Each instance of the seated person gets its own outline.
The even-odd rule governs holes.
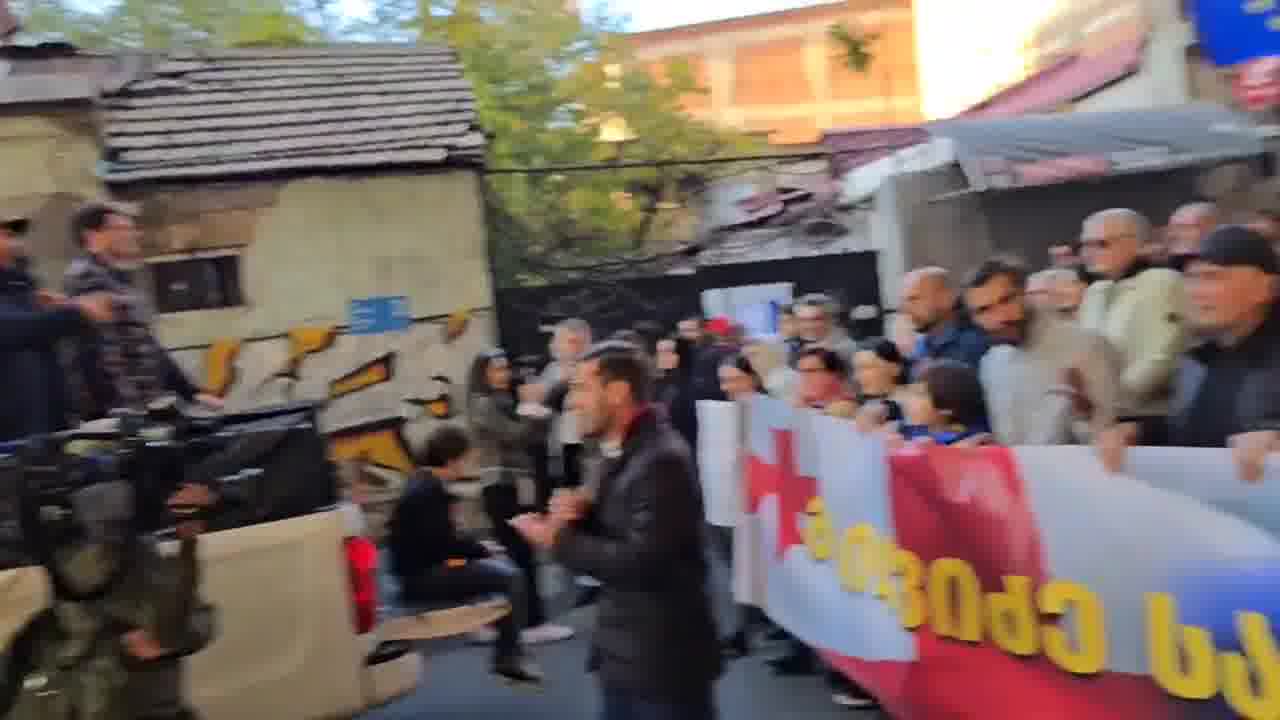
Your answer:
[[[493,555],[484,544],[462,537],[453,518],[453,510],[457,500],[447,485],[464,478],[471,455],[471,442],[465,431],[453,426],[444,426],[434,431],[428,439],[424,456],[418,461],[422,467],[410,480],[409,486],[393,511],[389,524],[389,544],[392,571],[399,580],[403,598],[407,604],[465,603],[486,595],[496,594],[505,596],[511,605],[511,613],[498,622],[493,672],[505,680],[519,684],[538,684],[542,674],[526,660],[519,633],[523,629],[526,603],[524,579],[518,569]]]

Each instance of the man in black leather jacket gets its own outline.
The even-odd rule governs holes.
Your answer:
[[[557,560],[571,570],[597,578],[603,585],[589,668],[598,674],[604,697],[604,719],[644,717],[649,720],[715,720],[714,685],[722,670],[720,644],[707,589],[707,568],[702,538],[703,506],[687,445],[649,404],[654,376],[647,360],[631,345],[605,342],[588,353],[575,370],[572,399],[584,436],[598,439],[602,456],[598,482],[589,483],[590,492],[561,491],[553,500],[551,516],[525,515],[512,522],[532,543],[552,549]]]

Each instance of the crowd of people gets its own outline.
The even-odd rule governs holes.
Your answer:
[[[389,521],[392,570],[408,602],[459,602],[488,593],[506,596],[514,611],[474,641],[494,645],[494,673],[515,684],[537,684],[542,676],[524,648],[571,638],[573,629],[549,621],[539,566],[550,557],[578,579],[581,605],[600,605],[590,661],[602,686],[607,717],[704,720],[715,716],[713,687],[727,660],[754,652],[767,635],[787,649],[769,663],[779,675],[824,673],[819,657],[755,609],[744,608],[726,633],[715,623],[708,583],[710,557],[732,562],[732,533],[707,528],[692,450],[698,446],[698,401],[741,401],[763,394],[850,421],[862,432],[885,434],[889,442],[953,445],[1093,444],[1108,471],[1123,472],[1127,448],[1140,444],[1231,448],[1244,481],[1259,481],[1267,454],[1280,449],[1280,267],[1271,226],[1225,224],[1213,204],[1195,203],[1178,210],[1159,231],[1143,214],[1119,207],[1086,217],[1076,245],[1051,249],[1052,267],[1032,273],[1018,260],[993,256],[961,279],[938,267],[915,268],[902,281],[898,309],[881,334],[847,330],[837,303],[825,294],[805,295],[780,311],[776,336],[751,337],[727,318],[686,318],[668,332],[647,322],[597,343],[589,323],[573,318],[557,325],[550,344],[552,362],[535,375],[519,371],[501,349],[475,357],[468,385],[467,425],[437,428],[418,455],[420,467]],[[217,407],[184,377],[153,336],[145,294],[132,285],[126,268],[138,257],[138,232],[127,212],[95,204],[77,213],[72,232],[83,253],[68,269],[64,294],[39,288],[19,239],[29,224],[22,218],[0,218],[0,442],[59,430],[172,393]],[[839,674],[826,670],[834,701],[849,708],[875,705],[873,697]]]
[[[780,676],[823,673],[818,656],[754,609],[744,608],[728,632],[717,635],[710,615],[703,550],[730,562],[732,534],[704,526],[691,448],[698,447],[698,400],[744,400],[762,393],[848,420],[863,432],[883,433],[892,443],[926,442],[950,446],[1093,444],[1108,471],[1123,472],[1126,448],[1137,444],[1232,448],[1243,480],[1260,479],[1265,455],[1280,448],[1280,318],[1275,311],[1280,265],[1268,227],[1224,224],[1212,204],[1194,203],[1178,210],[1160,231],[1142,213],[1118,207],[1085,218],[1077,245],[1051,249],[1052,266],[1034,273],[1014,258],[990,257],[961,280],[937,266],[914,269],[903,280],[899,307],[882,336],[847,331],[836,301],[823,294],[806,295],[780,311],[777,336],[750,338],[727,318],[687,318],[668,333],[647,324],[619,332],[597,345],[587,322],[572,319],[557,326],[551,345],[553,361],[539,376],[515,378],[501,350],[477,358],[471,384],[470,428],[443,429],[428,443],[427,462],[437,480],[456,477],[448,463],[473,454],[484,475],[484,514],[502,548],[457,544],[460,556],[486,558],[505,552],[523,580],[494,571],[485,588],[507,588],[519,601],[518,619],[499,629],[496,670],[510,678],[536,682],[540,677],[520,648],[524,643],[568,637],[569,630],[545,625],[535,566],[544,551],[582,578],[584,602],[603,602],[592,657],[614,717],[632,717],[625,708],[646,704],[654,718],[706,718],[715,715],[708,699],[722,660],[750,654],[768,636],[787,650],[768,662]],[[836,672],[826,671],[835,703],[853,708],[875,705],[873,697]],[[522,636],[513,622],[531,628]]]

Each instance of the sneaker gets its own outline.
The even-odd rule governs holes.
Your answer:
[[[597,603],[601,594],[601,588],[598,586],[582,586],[574,602],[574,609],[580,609],[589,607]]]
[[[521,634],[522,643],[528,645],[534,645],[552,643],[565,641],[574,637],[575,633],[574,629],[566,626],[550,624],[524,629]]]
[[[793,653],[766,661],[775,675],[786,677],[812,676],[819,673],[813,656],[807,653]]]
[[[485,627],[468,634],[467,639],[468,644],[477,645],[491,645],[495,643],[499,634],[496,629],[491,627]]]
[[[494,663],[492,672],[505,682],[513,686],[534,687],[540,687],[543,681],[543,675],[536,665],[522,657],[517,656],[509,659],[499,660]]]
[[[744,630],[739,630],[722,642],[722,650],[726,658],[733,659],[739,659],[747,656],[751,654],[751,647],[749,634]]]
[[[876,707],[877,703],[874,699],[867,697],[858,695],[848,691],[837,691],[832,693],[831,698],[834,704],[841,707],[856,709]]]

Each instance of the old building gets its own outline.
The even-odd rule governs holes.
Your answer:
[[[648,64],[659,78],[672,61],[686,62],[704,91],[684,98],[685,108],[693,115],[719,125],[765,135],[776,145],[816,144],[823,130],[834,128],[911,124],[921,119],[911,4],[908,0],[843,0],[803,8],[631,34],[629,39],[639,59]],[[876,36],[869,49],[874,58],[865,74],[847,68],[828,32],[836,23]]]
[[[0,144],[7,160],[0,184],[0,202],[37,210],[33,254],[54,285],[73,250],[66,215],[79,204],[95,197],[127,202],[137,209],[143,231],[144,263],[137,276],[153,290],[159,335],[192,374],[236,409],[296,398],[326,400],[323,418],[339,456],[406,468],[405,435],[425,432],[433,419],[449,417],[469,360],[492,340],[492,295],[479,176],[486,141],[477,124],[474,95],[452,50],[429,46],[341,45],[293,49],[233,49],[129,58],[96,56],[60,46],[17,61],[0,83]],[[393,314],[353,333],[351,302],[363,299]]]

